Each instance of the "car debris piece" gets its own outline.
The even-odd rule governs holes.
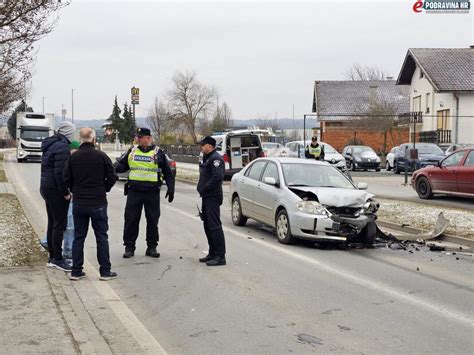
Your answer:
[[[429,247],[430,251],[445,251],[445,247],[433,244],[428,244],[427,246]]]

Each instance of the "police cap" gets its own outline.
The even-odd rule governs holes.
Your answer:
[[[136,136],[140,137],[147,136],[151,136],[151,132],[150,129],[142,127],[138,127],[136,131]]]
[[[209,136],[205,136],[200,142],[197,143],[201,145],[209,144],[214,147],[216,146],[216,141],[213,137]]]

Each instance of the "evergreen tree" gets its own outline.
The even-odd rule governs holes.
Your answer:
[[[136,123],[131,108],[125,102],[124,106],[123,115],[124,122],[123,127],[123,134],[121,135],[121,139],[126,143],[130,143],[132,142],[135,135],[136,129]]]
[[[13,139],[16,139],[17,127],[17,113],[20,112],[33,112],[33,110],[31,107],[27,107],[27,106],[24,100],[22,100],[18,106],[16,108],[8,120],[7,125],[9,133]]]
[[[103,127],[107,129],[112,129],[113,131],[117,130],[119,133],[119,139],[122,140],[124,127],[124,119],[119,115],[121,115],[121,111],[118,105],[117,100],[117,96],[115,96],[115,99],[113,108],[112,113],[106,121]],[[114,133],[112,141],[115,141],[115,135]]]

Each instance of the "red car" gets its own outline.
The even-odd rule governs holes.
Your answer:
[[[411,184],[418,194],[421,199],[428,199],[432,198],[434,194],[443,194],[474,198],[474,148],[465,149],[457,150],[439,162],[436,166],[428,167],[415,171],[412,176]]]

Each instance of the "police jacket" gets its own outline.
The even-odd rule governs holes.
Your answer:
[[[63,180],[62,173],[66,162],[70,155],[69,140],[64,136],[60,134],[56,134],[43,140],[41,147],[42,152],[41,169],[41,177],[40,188],[44,188],[55,189],[64,196],[68,195],[69,191]]]
[[[159,171],[157,172],[158,176],[158,182],[129,180],[127,183],[129,189],[143,191],[151,190],[160,188],[162,184],[161,174],[162,173],[169,192],[175,193],[175,180],[170,167],[169,166],[169,162],[165,154],[161,149],[157,149],[157,153],[155,157],[155,160],[158,165]],[[130,170],[129,161],[129,156],[133,149],[139,149],[142,153],[147,153],[158,148],[154,144],[145,148],[138,146],[135,148],[130,148],[125,155],[121,156],[117,163],[114,170],[118,173],[124,173]]]
[[[319,146],[321,148],[321,152],[319,156],[317,157],[311,154],[310,154],[309,150],[312,145],[312,144],[306,146],[305,151],[305,157],[308,159],[314,159],[324,161],[325,154],[324,151],[324,146],[319,144],[320,143],[316,143],[316,146],[312,146],[315,148]]]
[[[105,153],[95,149],[94,144],[85,142],[81,144],[80,148],[74,153],[70,157],[66,163],[63,173],[63,179],[65,183],[73,193],[74,201],[75,204],[89,207],[102,206],[107,204],[106,193],[110,191],[117,179],[111,160]]]
[[[223,192],[222,187],[224,175],[225,167],[224,161],[220,154],[215,150],[214,150],[208,154],[205,154],[201,163],[200,164],[200,174],[197,189],[201,197],[207,197],[214,196],[223,197]]]

